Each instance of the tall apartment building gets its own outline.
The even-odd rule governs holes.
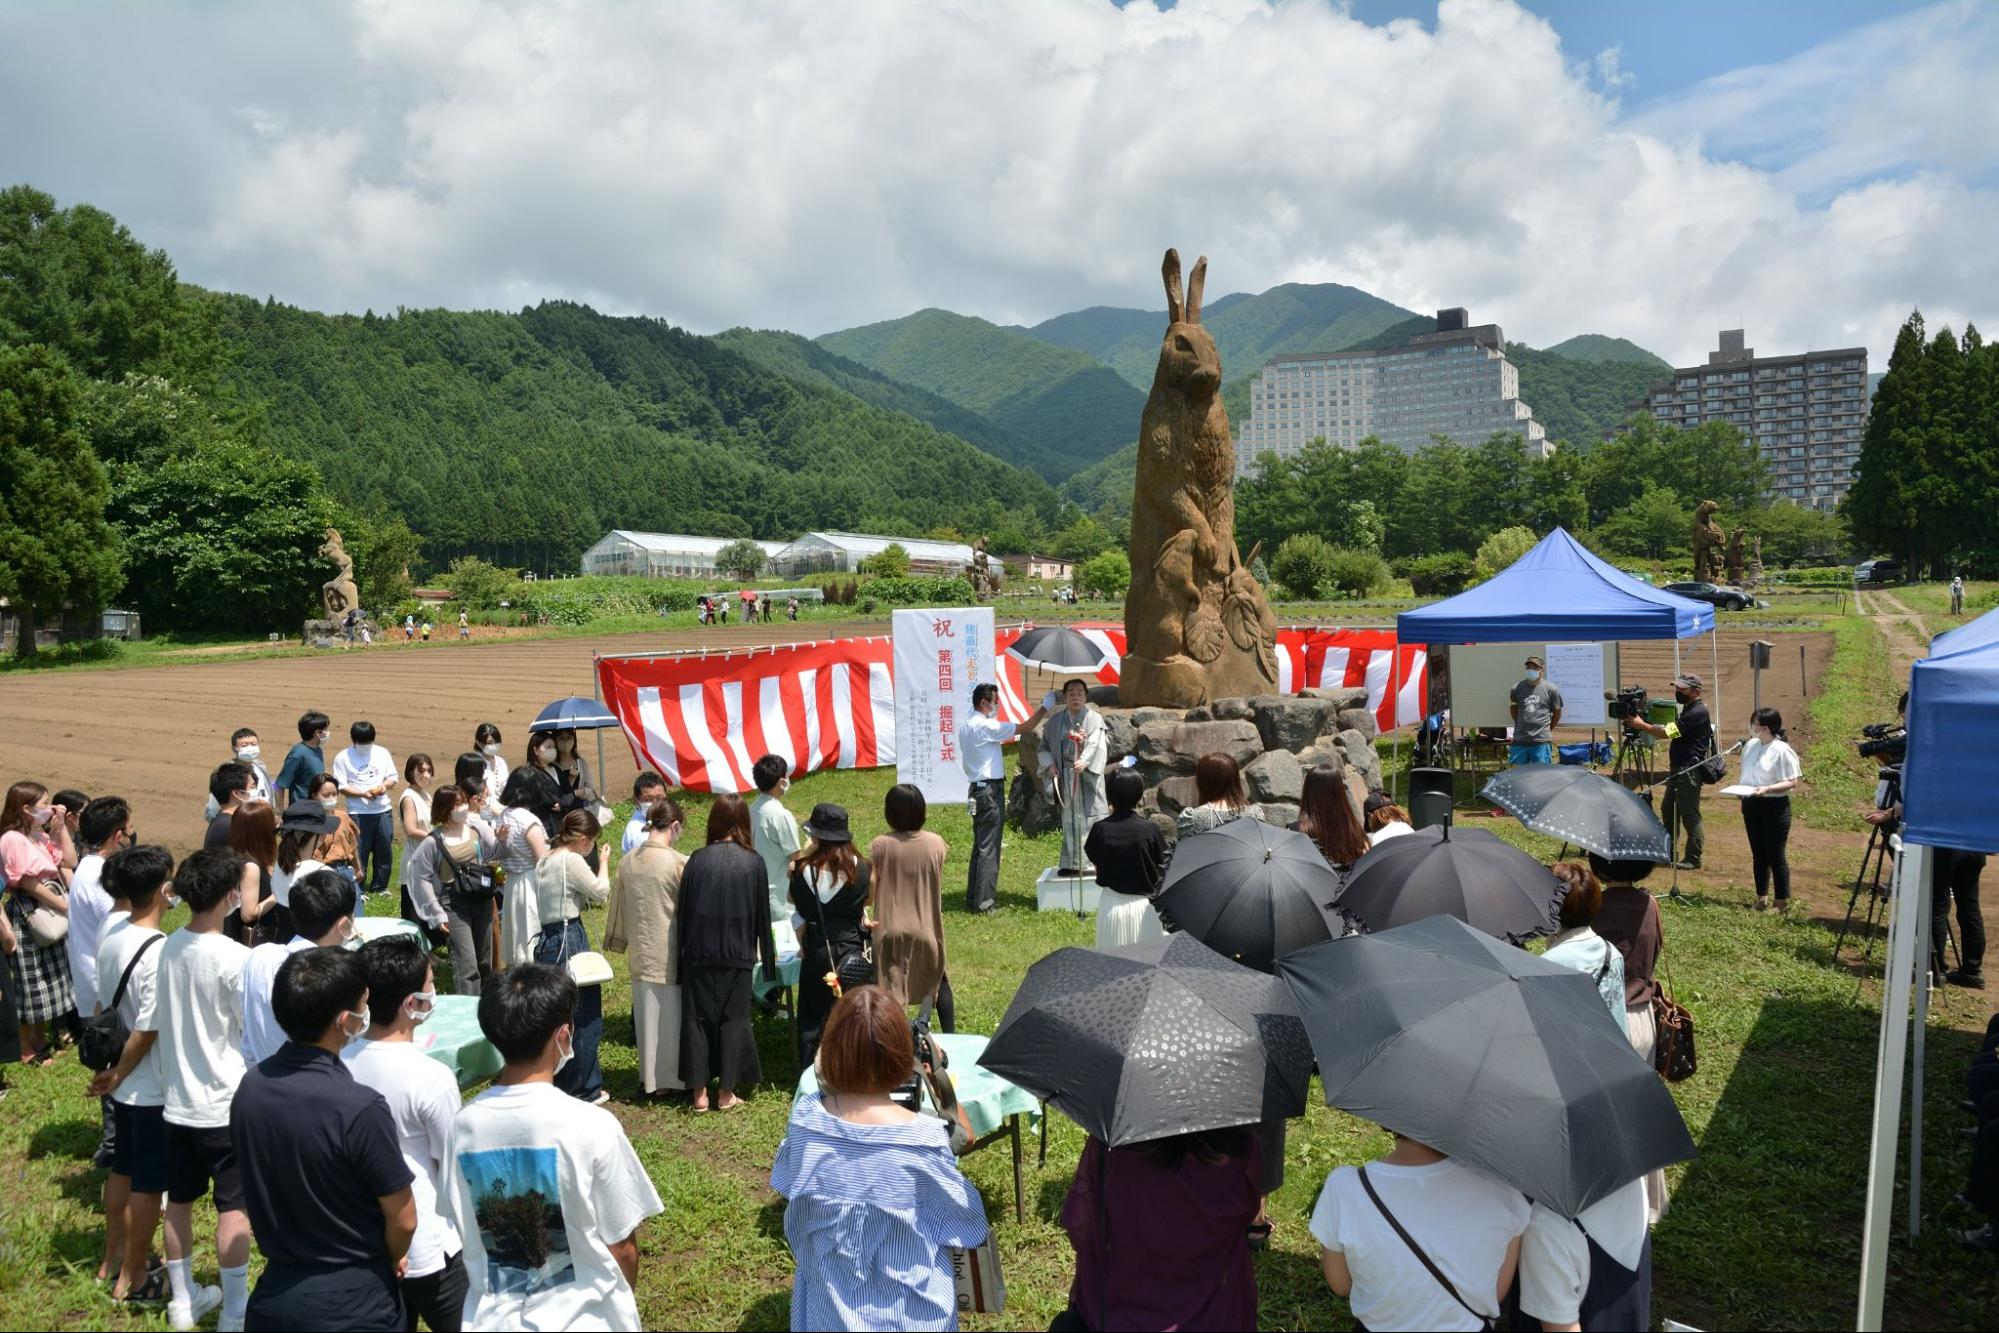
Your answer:
[[[1844,348],[1786,356],[1757,357],[1745,344],[1744,330],[1722,330],[1705,366],[1676,369],[1671,382],[1658,385],[1631,410],[1648,412],[1661,422],[1687,428],[1713,421],[1729,421],[1751,438],[1772,465],[1772,498],[1792,500],[1806,508],[1831,509],[1847,491],[1858,456],[1870,405],[1867,350],[1863,348]]]
[[[1544,456],[1554,448],[1528,405],[1519,400],[1518,369],[1505,357],[1503,332],[1498,325],[1469,326],[1464,308],[1439,310],[1435,332],[1416,335],[1400,348],[1274,355],[1252,381],[1250,416],[1236,443],[1238,476],[1252,473],[1264,452],[1293,457],[1316,438],[1338,447],[1352,447],[1371,435],[1412,453],[1439,435],[1473,445],[1500,431],[1519,432],[1532,452]]]

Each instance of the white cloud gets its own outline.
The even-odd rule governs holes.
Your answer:
[[[1999,305],[1999,197],[1982,180],[1999,152],[1999,101],[1985,96],[1999,31],[1995,10],[1956,4],[1910,14],[1774,66],[1741,72],[1628,116],[1613,95],[1625,80],[1614,50],[1579,59],[1548,24],[1505,0],[1443,0],[1433,28],[1406,20],[1372,28],[1325,0],[1186,0],[1167,12],[1094,0],[682,0],[670,6],[365,0],[313,27],[317,42],[276,34],[262,80],[243,73],[250,34],[241,10],[197,6],[158,24],[90,25],[100,53],[69,78],[122,83],[46,122],[55,189],[102,204],[176,255],[189,278],[324,308],[501,305],[561,295],[711,330],[742,323],[818,332],[935,305],[1021,322],[1095,303],[1159,305],[1157,257],[1167,244],[1210,255],[1213,291],[1258,290],[1285,280],[1348,282],[1418,310],[1460,303],[1535,344],[1590,330],[1627,336],[1683,363],[1700,359],[1717,328],[1743,325],[1765,350],[1866,342],[1881,360],[1910,305],[1955,323]],[[139,101],[171,90],[215,105],[157,148],[190,164],[175,189],[128,193],[79,169]],[[56,41],[65,9],[0,16],[0,42]],[[0,116],[49,87],[15,84],[0,52]]]

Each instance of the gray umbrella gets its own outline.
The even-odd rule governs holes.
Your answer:
[[[1604,1007],[1591,975],[1544,961],[1450,917],[1438,916],[1378,934],[1340,939],[1289,955],[1277,965],[1305,1017],[1329,1104],[1413,1138],[1502,1180],[1569,1217],[1657,1167],[1694,1157],[1696,1150],[1671,1095]]]
[[[1330,909],[1341,890],[1341,881],[1309,836],[1252,819],[1238,819],[1179,841],[1156,900],[1158,909],[1178,927],[1218,952],[1259,971],[1271,973],[1275,959],[1295,949],[1341,935],[1343,927]]]
[[[1108,1147],[1304,1114],[1312,1053],[1303,1022],[1284,984],[1232,962],[1183,933],[1160,940],[1109,950],[1062,948],[1033,965],[978,1063],[1055,1105]]]
[[[1081,632],[1064,626],[1044,626],[1024,630],[1006,650],[1007,654],[1025,665],[1057,671],[1069,670],[1094,673],[1110,660],[1101,647]]]
[[[1671,840],[1665,827],[1643,797],[1609,778],[1578,765],[1529,764],[1514,767],[1494,775],[1483,787],[1480,794],[1518,818],[1525,826],[1611,859],[1632,859],[1663,863],[1670,861]]]

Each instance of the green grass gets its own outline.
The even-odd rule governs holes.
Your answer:
[[[1671,1172],[1675,1203],[1657,1230],[1655,1314],[1709,1329],[1849,1327],[1853,1316],[1877,1020],[1872,985],[1831,964],[1831,934],[1824,920],[1748,913],[1738,885],[1664,908],[1670,976],[1698,1022],[1700,1073],[1672,1088],[1702,1155]],[[779,1019],[756,1019],[767,1080],[740,1112],[694,1117],[681,1107],[639,1106],[624,958],[614,954],[602,1059],[618,1111],[667,1208],[641,1231],[640,1305],[646,1328],[784,1329],[791,1268],[768,1175],[796,1075],[788,1031]],[[97,1119],[73,1054],[46,1071],[12,1070],[0,1137],[7,1206],[0,1213],[0,1319],[8,1327],[160,1327],[124,1320],[89,1283],[101,1239],[93,1204],[103,1176],[88,1165]],[[1966,1144],[1955,1134],[1961,1071],[1986,1008],[1948,992],[1929,1042],[1926,1235],[1912,1246],[1899,1215],[1888,1281],[1890,1328],[1988,1328],[1999,1301],[1999,1269],[1955,1247],[1946,1229],[1973,1221],[1941,1203],[1962,1180]],[[961,908],[970,820],[962,805],[933,807],[931,824],[951,845],[945,905],[949,963],[964,1031],[991,1031],[1028,966],[1054,948],[1092,943],[1093,922],[1032,909],[1032,876],[1053,860],[1056,840],[1007,834],[999,912],[975,919]],[[1334,1165],[1368,1160],[1388,1145],[1374,1127],[1315,1101],[1289,1135],[1287,1182],[1273,1199],[1274,1247],[1257,1262],[1264,1328],[1345,1329],[1349,1311],[1323,1287],[1306,1221],[1321,1181]],[[999,1144],[964,1160],[996,1224],[1010,1297],[1004,1317],[967,1319],[971,1328],[1043,1328],[1064,1305],[1073,1260],[1056,1218],[1083,1136],[1060,1115],[1051,1117],[1048,1167],[1039,1170],[1027,1145],[1027,1219],[1014,1218],[1008,1150]],[[1883,652],[1873,627],[1857,617],[1840,623],[1837,653],[1813,709],[1819,741],[1806,756],[1816,789],[1798,802],[1807,826],[1846,829],[1866,781],[1843,739],[1881,708]],[[799,812],[824,799],[848,805],[861,844],[884,829],[880,806],[890,773],[839,771],[799,781],[787,801]],[[1503,819],[1480,823],[1544,859],[1555,845]],[[1827,870],[1799,890],[1836,910],[1844,892]],[[202,1241],[195,1266],[212,1281],[213,1247]],[[709,798],[687,799],[691,827],[699,827]],[[591,938],[601,938],[602,912],[587,917]]]

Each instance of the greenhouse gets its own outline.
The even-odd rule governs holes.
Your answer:
[[[584,553],[581,562],[583,575],[633,575],[659,577],[708,578],[725,572],[717,568],[716,558],[723,549],[740,539],[632,531],[614,529]],[[768,561],[787,547],[781,541],[756,541]]]

